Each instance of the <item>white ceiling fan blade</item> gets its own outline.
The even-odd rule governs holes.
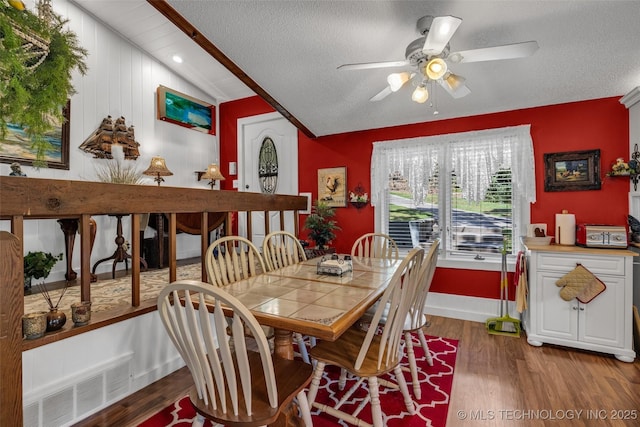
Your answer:
[[[520,43],[484,48],[456,52],[450,53],[447,59],[454,63],[463,63],[510,59],[531,56],[537,51],[539,47],[537,41],[530,41]]]
[[[369,101],[374,102],[379,101],[383,99],[387,96],[392,93],[391,87],[387,86],[384,89],[377,94],[370,98]]]
[[[452,89],[444,80],[440,79],[437,81],[441,87],[451,95],[454,99],[458,99],[463,97],[471,93],[470,89],[463,83],[456,88],[457,89]]]
[[[338,70],[355,70],[370,69],[383,68],[400,67],[410,65],[409,61],[405,60],[400,61],[375,62],[367,63],[344,64],[337,67]]]
[[[440,55],[463,20],[453,16],[442,16],[433,18],[430,28],[427,34],[424,46],[422,50],[427,56]]]
[[[374,102],[379,101],[383,99],[390,94],[398,90],[405,85],[415,77],[417,73],[401,73],[404,74],[409,74],[407,79],[402,82],[395,90],[391,87],[393,86],[391,82],[381,91],[377,94],[372,97],[369,101]]]

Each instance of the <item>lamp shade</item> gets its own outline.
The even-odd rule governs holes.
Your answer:
[[[430,79],[435,80],[442,78],[444,76],[448,69],[446,62],[441,58],[432,58],[427,64],[425,68],[425,73]]]
[[[410,78],[410,74],[407,72],[403,72],[399,73],[393,73],[388,76],[387,80],[390,90],[394,92],[398,91]]]
[[[427,101],[429,95],[426,86],[423,84],[421,84],[413,91],[412,96],[412,100],[418,103],[423,103]]]
[[[445,75],[444,79],[447,84],[451,90],[455,91],[457,90],[464,85],[465,81],[465,78],[454,74],[449,72]]]
[[[217,164],[210,164],[207,169],[207,171],[203,174],[201,178],[212,180],[224,180],[226,179],[221,173]]]
[[[155,176],[170,176],[174,174],[169,170],[166,165],[165,159],[161,157],[152,157],[150,165],[148,169],[143,172],[144,175]]]

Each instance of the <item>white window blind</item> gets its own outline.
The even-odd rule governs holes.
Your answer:
[[[535,201],[535,174],[533,148],[529,124],[515,127],[379,142],[374,143],[371,166],[372,197],[371,204],[384,211],[378,218],[388,218],[388,194],[402,187],[410,193],[411,201],[415,207],[428,208],[439,228],[446,233],[443,249],[451,253],[458,251],[483,251],[483,245],[495,247],[499,242],[501,234],[517,236],[524,228],[522,223],[528,220],[528,204]],[[494,220],[492,225],[483,226],[489,219]],[[387,230],[387,226],[383,225],[378,229]]]

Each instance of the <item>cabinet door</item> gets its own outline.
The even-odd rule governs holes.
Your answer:
[[[624,321],[625,309],[625,281],[624,277],[614,276],[605,276],[603,275],[598,278],[605,283],[606,289],[589,303],[585,304],[579,304],[579,340],[585,342],[613,347],[623,347],[624,343],[625,325]]]
[[[537,301],[537,331],[539,335],[574,341],[578,339],[578,300],[566,301],[559,296],[560,287],[556,286],[556,281],[562,277],[564,273],[544,271],[539,271],[536,277],[538,290]]]

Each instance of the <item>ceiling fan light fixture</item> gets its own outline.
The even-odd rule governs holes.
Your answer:
[[[426,102],[429,96],[428,90],[424,84],[418,85],[412,94],[412,99],[413,101],[418,103],[422,103]]]
[[[458,90],[459,88],[463,86],[466,80],[464,77],[448,72],[443,78],[446,83],[451,90],[454,91]]]
[[[425,67],[425,73],[430,79],[435,80],[442,78],[447,72],[448,68],[446,62],[441,58],[434,58],[429,61]]]
[[[400,73],[393,73],[388,76],[387,81],[391,90],[391,91],[395,92],[399,90],[410,78],[410,74],[407,72],[402,72]]]

